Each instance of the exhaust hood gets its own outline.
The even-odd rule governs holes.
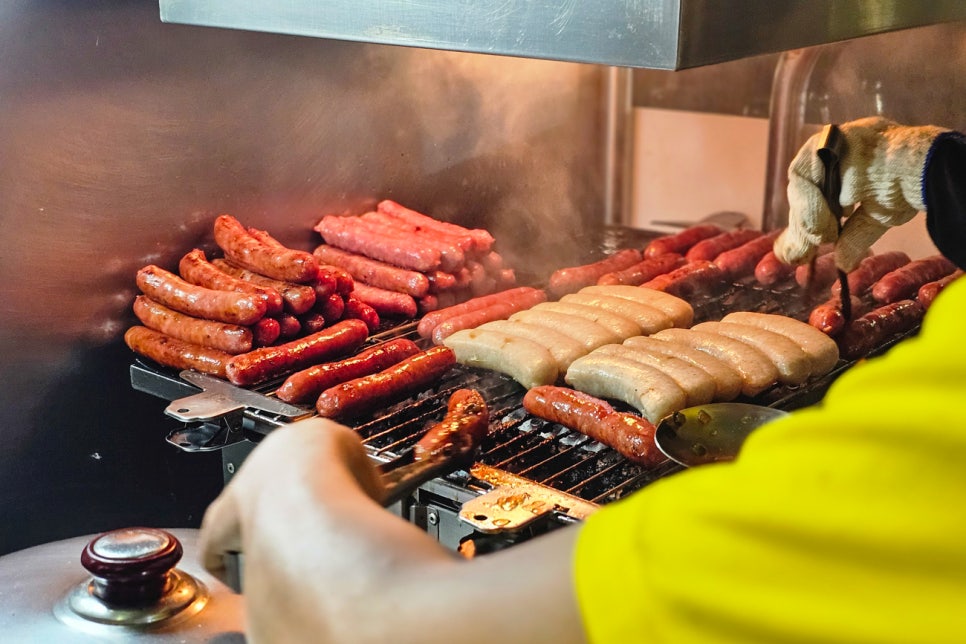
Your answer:
[[[966,2],[959,0],[658,0],[160,0],[161,19],[165,22],[405,46],[656,69],[682,69],[912,27],[966,19]]]

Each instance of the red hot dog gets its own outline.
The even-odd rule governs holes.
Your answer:
[[[638,286],[661,275],[683,266],[686,262],[682,255],[674,253],[664,253],[657,256],[646,259],[625,269],[602,275],[596,283],[600,285],[633,285]]]
[[[302,369],[325,360],[354,351],[368,338],[368,329],[363,322],[356,320],[345,320],[314,334],[297,339],[281,345],[266,347],[233,357],[226,365],[226,372],[229,380],[236,385],[244,386],[255,384],[297,369]]]
[[[437,326],[448,319],[502,302],[512,303],[519,311],[528,308],[547,300],[547,296],[544,291],[531,287],[519,287],[471,299],[461,303],[444,307],[425,315],[417,327],[418,334],[424,338],[432,338],[434,330]]]
[[[450,396],[445,416],[422,437],[413,448],[415,460],[421,460],[440,452],[464,437],[477,446],[489,431],[489,412],[485,401],[478,391],[470,389],[459,389]]]
[[[195,317],[245,326],[252,325],[266,315],[267,303],[257,295],[210,289],[192,284],[172,273],[154,265],[148,265],[137,271],[136,282],[142,292],[153,300],[182,313]]]
[[[643,252],[644,258],[651,258],[670,253],[684,255],[692,246],[701,241],[721,234],[725,231],[715,225],[704,224],[692,226],[675,234],[659,237],[648,243]]]
[[[723,252],[736,248],[762,235],[760,231],[748,229],[740,229],[719,234],[700,241],[693,245],[685,254],[685,258],[689,261],[712,261]]]
[[[532,388],[525,394],[523,401],[525,409],[533,415],[565,426],[609,446],[631,461],[647,466],[653,466],[665,460],[654,442],[655,426],[644,418],[633,414],[618,412],[606,402],[587,394],[563,387],[546,385]]]
[[[296,283],[309,283],[316,279],[319,271],[318,261],[312,254],[259,240],[236,219],[229,215],[221,215],[214,221],[214,235],[215,241],[229,259],[240,266],[249,270],[278,280]]]
[[[315,407],[322,417],[352,417],[402,400],[430,386],[457,363],[454,352],[446,346],[435,346],[408,358],[378,373],[345,382],[325,390],[319,396]]]
[[[732,249],[720,253],[712,262],[723,272],[727,279],[736,280],[753,273],[758,263],[772,248],[775,240],[781,231],[776,230],[760,236]]]
[[[276,315],[282,311],[283,301],[281,294],[275,289],[254,284],[230,275],[208,261],[203,251],[199,249],[194,249],[182,257],[179,263],[179,272],[182,278],[193,284],[216,290],[255,294],[266,301],[266,315],[271,316]]]
[[[378,288],[405,293],[413,297],[421,297],[429,293],[430,281],[426,274],[409,270],[330,246],[324,244],[318,246],[313,252],[321,263],[340,267],[348,272],[353,279]]]
[[[315,227],[327,244],[407,269],[423,272],[438,269],[442,260],[438,249],[425,246],[413,237],[402,234],[395,236],[385,234],[385,230],[363,220],[358,217],[325,215]]]
[[[847,359],[852,360],[865,356],[881,346],[888,340],[900,333],[911,330],[922,320],[925,310],[920,303],[913,300],[901,300],[877,308],[853,321],[838,338],[841,355]]]
[[[292,403],[300,403],[315,399],[325,390],[344,382],[376,373],[420,352],[415,343],[407,339],[395,339],[365,350],[354,356],[342,360],[317,365],[290,375],[275,393],[280,400]]]
[[[219,270],[245,281],[267,288],[273,289],[281,294],[283,301],[283,308],[289,312],[296,315],[303,313],[311,309],[316,300],[316,292],[312,286],[280,281],[248,270],[236,265],[226,259],[214,259],[211,263]]]
[[[418,312],[416,302],[412,296],[371,286],[357,282],[353,291],[352,296],[371,306],[381,316],[399,316],[409,318],[414,318]]]
[[[549,281],[548,289],[553,296],[558,298],[564,295],[575,292],[586,286],[595,285],[600,277],[605,274],[623,270],[644,260],[641,252],[636,249],[623,249],[602,260],[588,264],[558,269],[551,274]]]
[[[242,326],[192,317],[169,308],[143,295],[135,297],[133,308],[135,314],[145,326],[185,342],[215,349],[232,354],[244,353],[252,349],[253,335],[251,330]]]
[[[872,287],[872,296],[879,303],[889,303],[915,296],[919,288],[926,283],[943,278],[956,270],[956,266],[949,260],[940,254],[913,261],[888,273],[878,280]]]
[[[148,358],[159,364],[179,370],[191,369],[221,378],[226,378],[226,365],[233,355],[222,351],[182,341],[160,332],[143,326],[133,326],[126,331],[124,338],[126,344],[132,351]]]

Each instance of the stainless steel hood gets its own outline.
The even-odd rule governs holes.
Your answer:
[[[161,19],[167,22],[407,46],[657,69],[681,69],[929,24],[966,19],[966,2],[959,0],[468,0],[160,0]]]

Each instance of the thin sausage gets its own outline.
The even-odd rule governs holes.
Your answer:
[[[455,353],[446,346],[434,346],[375,374],[348,381],[327,389],[320,394],[315,407],[322,417],[353,417],[405,399],[425,389],[437,381],[456,364]]]
[[[461,303],[441,308],[425,315],[418,325],[417,331],[421,338],[431,338],[436,327],[443,322],[455,317],[502,302],[511,303],[518,310],[529,308],[547,299],[546,293],[542,290],[530,287],[517,287],[517,288],[471,299]],[[443,295],[440,295],[440,303]]]
[[[226,370],[229,380],[234,384],[244,386],[258,383],[294,370],[302,369],[327,359],[352,352],[360,346],[368,336],[368,328],[360,320],[345,320],[314,334],[297,339],[284,344],[256,349],[248,353],[235,356],[226,364]]]
[[[381,316],[399,316],[413,319],[417,313],[417,304],[413,297],[407,294],[371,286],[360,282],[356,282],[352,296],[371,306]]]
[[[425,246],[413,237],[385,235],[385,231],[357,217],[346,216],[326,215],[315,225],[315,230],[320,233],[327,244],[407,269],[423,272],[440,268],[441,256],[438,249]]]
[[[722,233],[700,241],[693,245],[685,254],[685,259],[689,261],[713,261],[723,252],[736,248],[762,235],[761,231],[749,229],[740,229]]]
[[[202,319],[189,316],[169,308],[143,295],[139,295],[135,299],[133,307],[134,313],[146,327],[166,334],[182,341],[215,349],[232,354],[244,353],[251,350],[253,339],[252,331],[244,326]]]
[[[657,256],[648,258],[624,269],[604,274],[598,278],[597,284],[604,285],[629,285],[638,286],[659,276],[669,272],[684,265],[686,261],[682,255],[674,253],[666,253]]]
[[[651,258],[671,253],[684,255],[692,246],[703,240],[722,234],[724,231],[716,225],[708,224],[699,224],[674,234],[659,237],[648,243],[643,252],[644,258]]]
[[[311,309],[316,300],[316,293],[313,286],[281,281],[247,270],[227,260],[218,258],[210,262],[220,270],[230,275],[251,283],[268,288],[272,288],[281,294],[283,301],[283,308],[289,312],[296,315],[303,313]]]
[[[918,260],[913,261],[890,272],[879,279],[872,287],[872,296],[879,303],[889,303],[915,296],[919,288],[926,283],[940,279],[950,274],[956,270],[956,266],[949,260],[940,254]]]
[[[443,419],[432,427],[413,447],[414,460],[422,460],[449,448],[458,441],[467,440],[474,445],[479,445],[489,431],[489,412],[485,400],[478,391],[470,389],[459,389],[449,396],[446,413]]]
[[[233,355],[222,351],[182,341],[160,332],[143,326],[133,326],[126,331],[124,338],[126,344],[133,351],[152,360],[157,363],[177,370],[191,369],[221,378],[226,378],[226,365]]]
[[[264,316],[267,308],[266,302],[257,295],[228,291],[214,290],[192,284],[172,273],[154,265],[148,265],[137,271],[136,282],[142,292],[153,300],[189,316],[245,326],[253,324]]]
[[[772,249],[774,241],[782,230],[775,230],[760,236],[732,249],[724,251],[714,258],[713,262],[722,272],[727,279],[736,280],[752,274],[760,260]]]
[[[548,289],[553,296],[558,298],[563,295],[575,292],[584,287],[596,284],[598,279],[605,274],[623,270],[642,261],[643,257],[640,251],[636,249],[623,249],[601,260],[591,263],[559,269],[553,272],[549,279]]]
[[[265,287],[240,279],[221,270],[214,264],[208,261],[203,251],[199,249],[194,249],[182,257],[179,263],[179,272],[182,278],[193,284],[216,290],[255,294],[266,301],[266,315],[272,316],[282,312],[283,302],[281,294],[273,288]]]
[[[430,288],[430,279],[423,273],[402,268],[324,244],[318,246],[313,252],[322,263],[340,267],[349,273],[353,279],[378,288],[404,293],[417,298],[426,295]]]

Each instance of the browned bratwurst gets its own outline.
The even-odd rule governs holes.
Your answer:
[[[252,325],[265,316],[267,306],[265,301],[256,295],[229,291],[214,290],[192,284],[172,273],[154,265],[148,265],[139,270],[136,277],[137,284],[141,291],[153,300],[180,312],[194,317],[246,326]]]
[[[253,333],[248,327],[192,317],[169,308],[143,295],[135,297],[133,308],[134,313],[145,326],[185,342],[215,349],[231,354],[245,353],[253,348]]]
[[[456,364],[455,352],[444,346],[435,346],[408,358],[378,373],[345,382],[325,390],[319,396],[315,407],[322,417],[353,417],[397,402],[415,394],[431,385]]]
[[[216,268],[230,275],[250,283],[275,290],[280,293],[283,299],[283,308],[294,315],[298,315],[311,309],[315,303],[317,296],[315,290],[312,286],[292,283],[274,279],[248,270],[237,265],[228,260],[219,258],[210,261]]]
[[[625,269],[605,274],[598,278],[597,285],[631,285],[638,286],[663,274],[667,273],[684,265],[686,261],[682,255],[674,253],[665,253],[644,260]]]
[[[727,279],[736,280],[752,274],[760,260],[772,249],[774,242],[782,230],[774,230],[744,243],[738,247],[722,252],[712,261],[724,274]]]
[[[598,279],[605,274],[623,270],[641,262],[644,258],[640,250],[634,249],[623,249],[599,261],[586,264],[558,269],[551,274],[548,284],[548,291],[557,298],[577,291],[586,286],[596,285]]]
[[[282,311],[283,301],[281,294],[273,288],[263,287],[236,277],[225,272],[207,260],[204,252],[199,249],[194,249],[182,257],[179,263],[179,272],[182,278],[193,284],[215,290],[232,291],[255,294],[266,301],[266,315],[271,316],[276,315]]]
[[[685,258],[689,261],[713,261],[723,252],[736,248],[762,235],[760,231],[749,229],[738,229],[713,236],[702,240],[693,245],[685,254]]]
[[[900,300],[877,308],[850,323],[838,339],[841,355],[847,359],[853,360],[863,357],[883,345],[886,341],[899,334],[911,330],[922,320],[925,311],[922,305],[914,300]]]
[[[443,419],[429,430],[414,446],[414,460],[421,460],[436,454],[461,440],[468,440],[478,446],[489,431],[489,413],[485,400],[478,391],[471,389],[459,389],[450,396],[446,413]]]
[[[365,221],[358,217],[331,215],[322,216],[314,229],[319,232],[327,244],[333,246],[404,268],[422,272],[438,269],[441,264],[440,250],[422,245],[412,236],[408,237],[401,233],[397,236],[385,234],[385,230]]]
[[[264,242],[254,236],[236,219],[230,215],[220,215],[214,222],[214,240],[229,259],[240,266],[252,271],[278,280],[296,283],[308,283],[317,279],[319,268],[318,261],[311,253]]]
[[[242,386],[258,383],[294,370],[302,369],[314,364],[355,351],[368,338],[368,329],[363,322],[356,320],[345,320],[314,334],[297,339],[284,344],[256,349],[248,353],[235,356],[225,365],[228,378],[232,383]]]
[[[655,426],[647,420],[637,415],[616,411],[606,402],[590,395],[564,387],[544,385],[531,388],[525,395],[523,401],[525,409],[533,415],[565,426],[609,446],[631,461],[647,466],[653,466],[665,460],[654,441]]]
[[[292,403],[300,403],[317,399],[321,392],[340,383],[381,371],[419,352],[419,347],[410,340],[401,338],[388,341],[365,350],[354,356],[337,361],[316,365],[290,375],[275,393],[280,400]]]
[[[191,369],[221,378],[226,378],[226,365],[233,355],[222,351],[182,341],[160,332],[143,326],[133,326],[126,331],[124,338],[126,344],[132,351],[148,358],[159,364],[179,370]]]
[[[875,300],[881,303],[889,303],[915,296],[919,288],[926,283],[940,279],[955,271],[957,267],[949,260],[941,255],[936,255],[910,262],[882,276],[872,287],[872,295]]]

